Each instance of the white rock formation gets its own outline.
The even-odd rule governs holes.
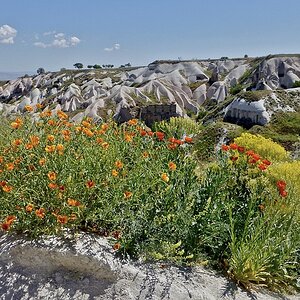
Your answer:
[[[230,300],[236,299],[243,300],[257,299],[261,300],[284,299],[277,295],[263,290],[251,293],[243,291],[228,280],[215,272],[199,267],[178,267],[165,263],[151,264],[118,259],[107,240],[93,235],[83,234],[77,234],[76,236],[66,235],[60,238],[56,237],[43,238],[36,241],[31,241],[21,236],[9,236],[0,233],[0,299],[18,299],[22,300],[51,299],[67,300],[71,299],[118,300],[144,300],[148,299],[157,300],[168,299],[185,300],[190,299],[201,300],[215,300],[219,299]],[[283,297],[287,300],[294,300],[299,299],[299,295]]]
[[[270,119],[270,116],[266,109],[264,105],[264,101],[263,99],[258,101],[252,102],[247,102],[245,99],[239,98],[235,100],[225,109],[225,113],[224,118],[226,119],[232,118],[237,120],[246,119],[250,119],[253,124],[257,124],[264,125],[268,123]]]

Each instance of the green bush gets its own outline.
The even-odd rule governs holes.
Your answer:
[[[293,84],[293,88],[296,88],[300,87],[300,81],[295,81]]]
[[[229,92],[231,93],[229,94],[235,95],[242,91],[244,87],[242,84],[239,84],[235,85],[236,86],[230,88]]]
[[[66,227],[72,231],[83,230],[109,236],[114,249],[121,253],[145,259],[168,260],[183,263],[199,262],[207,259],[215,265],[222,263],[228,275],[244,286],[249,287],[253,284],[260,284],[277,290],[295,288],[300,274],[300,231],[299,175],[296,171],[298,164],[277,164],[274,154],[271,162],[260,156],[282,149],[271,143],[265,145],[270,151],[256,153],[252,150],[236,144],[222,145],[221,151],[215,151],[215,142],[223,133],[221,124],[207,126],[196,142],[191,137],[180,139],[182,127],[195,133],[198,124],[180,120],[173,120],[170,132],[151,132],[135,119],[119,126],[113,122],[94,124],[88,118],[77,125],[68,122],[68,116],[60,110],[54,118],[48,110],[40,113],[41,119],[37,122],[19,118],[6,122],[6,135],[1,137],[0,150],[0,222],[2,231],[25,233],[34,237],[44,234],[63,234]],[[203,161],[199,165],[195,156]],[[37,109],[26,107],[28,111]]]
[[[157,122],[154,125],[154,130],[163,132],[170,136],[177,138],[182,138],[182,136],[187,135],[193,135],[198,134],[201,130],[203,126],[198,123],[194,120],[190,118],[172,117],[171,117],[169,121],[165,121]]]

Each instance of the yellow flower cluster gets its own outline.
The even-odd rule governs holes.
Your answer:
[[[270,139],[264,138],[263,136],[259,135],[255,135],[248,133],[241,133],[243,134],[239,137],[234,139],[234,142],[239,145],[244,147],[247,149],[251,149],[266,159],[273,161],[285,161],[288,159],[289,155],[287,151],[280,145]]]
[[[283,162],[271,165],[269,168],[269,173],[274,179],[278,180],[282,180],[286,181],[288,186],[293,189],[296,195],[300,195],[300,161],[294,161],[290,162]]]

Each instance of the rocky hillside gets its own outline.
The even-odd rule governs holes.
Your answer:
[[[295,87],[300,83],[300,55],[280,55],[257,58],[229,59],[225,57],[219,60],[183,61],[156,61],[144,67],[135,68],[84,70],[67,70],[58,72],[46,73],[30,77],[24,77],[5,83],[0,83],[0,110],[6,115],[26,112],[37,118],[41,109],[37,110],[36,104],[42,104],[42,109],[61,110],[68,112],[74,121],[80,121],[85,115],[98,120],[113,117],[120,122],[125,121],[132,117],[139,117],[148,115],[152,113],[152,118],[149,123],[174,116],[200,115],[210,115],[218,113],[228,121],[248,125],[268,123],[274,111],[297,111],[300,107],[300,89]],[[158,105],[152,109],[146,108],[153,105]]]

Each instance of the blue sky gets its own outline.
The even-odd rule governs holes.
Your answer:
[[[300,53],[300,0],[222,0],[207,1],[197,0],[59,0],[0,0],[1,13],[0,20],[0,71],[35,71],[40,66],[52,72],[63,67],[70,68],[77,62],[85,64],[113,64],[118,66],[129,62],[133,65],[145,65],[157,59],[168,59],[217,58],[223,56],[240,57],[246,54],[253,56],[281,53]]]

